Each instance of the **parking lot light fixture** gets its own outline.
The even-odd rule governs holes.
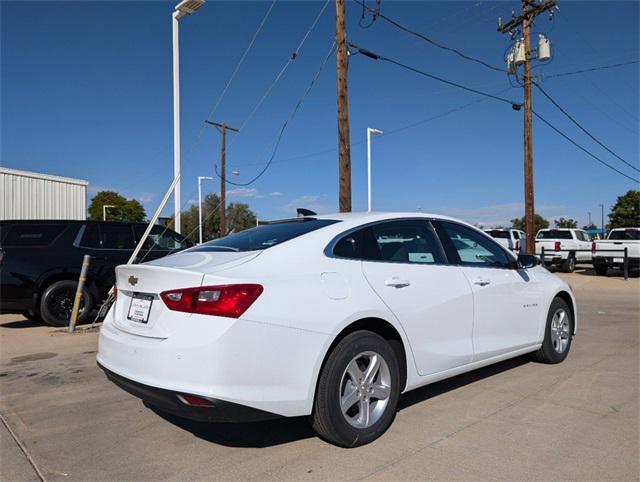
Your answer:
[[[106,221],[106,210],[109,208],[114,208],[117,206],[113,205],[103,205],[103,221]]]
[[[368,212],[371,212],[372,208],[371,185],[371,135],[374,134],[380,135],[384,133],[380,130],[373,128],[367,128],[367,164],[368,196]]]
[[[192,14],[204,4],[204,0],[184,0],[177,4],[172,15],[172,33],[173,55],[173,90],[174,112],[173,118],[174,130],[174,179],[179,177],[180,173],[180,98],[179,71],[179,24],[178,20],[183,16]],[[181,207],[180,196],[180,183],[179,179],[174,188],[174,207],[175,215],[174,228],[177,233],[181,233],[181,224],[180,211]]]
[[[202,244],[203,241],[202,236],[202,203],[201,184],[202,180],[213,180],[213,177],[205,176],[198,176],[198,202],[199,224],[199,244]]]

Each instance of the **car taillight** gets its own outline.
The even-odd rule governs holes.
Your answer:
[[[238,284],[234,285],[206,286],[173,290],[162,292],[160,296],[169,310],[233,318],[239,318],[263,292],[263,286],[256,284]]]
[[[516,251],[520,250],[520,241],[518,240],[516,240],[515,245],[515,249]]]
[[[594,242],[592,242],[591,248],[592,252],[595,252],[596,250],[596,243]]]
[[[561,243],[558,241],[556,241],[555,244],[555,251],[560,251],[561,247]]]

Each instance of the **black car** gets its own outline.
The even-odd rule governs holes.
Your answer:
[[[0,313],[19,313],[30,319],[40,319],[53,326],[67,325],[70,317],[84,254],[92,255],[83,296],[79,321],[87,319],[93,309],[104,300],[115,281],[115,266],[126,263],[147,227],[145,223],[61,220],[0,221]],[[140,251],[136,262],[149,261],[183,249],[192,245],[186,238],[163,226],[155,225]]]

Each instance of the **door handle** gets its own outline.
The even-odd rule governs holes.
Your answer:
[[[410,285],[410,281],[397,278],[398,277],[395,277],[385,280],[385,285],[391,287],[399,288],[406,287]]]
[[[484,286],[489,284],[492,282],[488,279],[481,278],[477,278],[473,280],[472,283],[480,286]]]

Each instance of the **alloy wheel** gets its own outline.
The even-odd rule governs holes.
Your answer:
[[[561,308],[556,310],[551,321],[550,332],[551,330],[551,339],[554,350],[561,355],[566,350],[571,336],[570,329],[569,317],[564,309]]]
[[[352,426],[359,429],[371,427],[380,419],[386,410],[391,392],[391,376],[388,364],[380,354],[372,351],[366,351],[355,356],[346,367],[341,379],[339,400],[341,411],[346,421]]]

